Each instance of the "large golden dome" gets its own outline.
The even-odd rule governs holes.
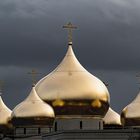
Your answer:
[[[135,99],[128,105],[124,108],[121,114],[121,120],[123,125],[126,126],[140,126],[140,92]]]
[[[13,109],[12,113],[11,117],[12,115],[12,123],[16,125],[24,125],[28,124],[29,125],[28,123],[38,124],[42,124],[42,123],[46,124],[48,122],[49,124],[53,121],[55,116],[54,113],[53,108],[40,99],[36,92],[34,87],[33,87],[31,92],[27,98]]]
[[[56,69],[48,75],[46,76],[37,83],[36,87],[35,87],[38,94],[44,101],[46,101],[54,107],[55,113],[57,115],[90,115],[103,117],[106,113],[108,109],[109,105],[109,93],[105,85],[99,79],[88,72],[79,62],[75,56],[73,51],[72,48],[72,44],[69,44],[68,50],[62,62],[58,65]]]

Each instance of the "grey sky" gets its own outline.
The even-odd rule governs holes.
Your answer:
[[[67,46],[67,34],[61,26],[70,21],[79,27],[74,33],[73,46],[76,55],[85,68],[104,81],[109,83],[109,89],[111,96],[111,104],[115,110],[120,111],[138,94],[138,83],[135,77],[136,73],[139,72],[140,68],[139,62],[140,58],[139,52],[140,52],[140,1],[138,0],[72,0],[68,1],[64,0],[40,0],[5,0],[0,2],[0,79],[5,80],[6,83],[3,97],[8,106],[12,108],[26,97],[30,90],[30,79],[26,73],[33,68],[35,68],[40,71],[39,79],[47,74],[57,66],[65,54]]]

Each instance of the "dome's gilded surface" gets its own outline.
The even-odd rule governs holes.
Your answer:
[[[73,51],[72,49],[72,45],[69,45],[68,51],[67,51],[66,55],[63,60],[57,67],[53,72],[46,76],[37,83],[36,87],[35,87],[38,94],[43,100],[48,102],[49,103],[54,107],[56,115],[91,115],[104,116],[106,113],[108,109],[109,105],[109,93],[106,87],[103,83],[103,82],[88,72],[79,62],[75,56]]]
[[[12,112],[4,103],[0,95],[0,125],[7,125],[11,118],[11,112]]]
[[[116,112],[110,108],[109,109],[104,118],[103,119],[105,125],[109,125],[113,126],[118,125],[118,126],[121,125],[120,115]]]
[[[140,124],[140,92],[135,99],[128,105],[124,108],[121,114],[121,120],[123,125],[126,126],[139,126]]]
[[[14,123],[18,122],[18,125],[21,121],[23,123],[25,120],[25,123],[29,121],[36,121],[36,122],[40,120],[40,121],[45,120],[49,118],[52,120],[55,117],[53,108],[49,105],[40,99],[40,98],[37,94],[35,90],[35,87],[33,87],[31,91],[31,92],[27,98],[13,109],[12,113],[11,117],[12,115],[12,120]]]

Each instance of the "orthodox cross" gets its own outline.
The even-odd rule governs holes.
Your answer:
[[[29,72],[27,73],[31,75],[32,83],[33,87],[34,86],[36,82],[36,78],[37,74],[40,74],[34,69],[32,69],[31,72]]]
[[[72,23],[70,21],[69,23],[63,26],[63,28],[67,29],[68,31],[68,42],[71,43],[72,43],[72,30],[78,28],[76,26],[72,25]]]
[[[138,74],[136,74],[136,78],[138,79],[138,84],[140,84],[140,73]]]
[[[0,92],[2,92],[4,85],[4,81],[0,80]]]

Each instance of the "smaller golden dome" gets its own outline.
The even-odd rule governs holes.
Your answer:
[[[12,116],[12,123],[15,125],[30,125],[27,123],[32,123],[33,125],[40,124],[44,125],[49,123],[49,125],[52,125],[54,118],[55,117],[53,108],[49,105],[40,99],[36,92],[34,87],[33,87],[31,92],[27,98],[13,109]]]
[[[121,121],[124,126],[140,126],[140,92],[135,99],[128,105],[124,108],[121,114]]]
[[[13,117],[39,117],[43,116],[46,117],[44,116],[49,117],[54,117],[54,112],[52,107],[40,99],[36,92],[34,87],[33,87],[31,92],[27,98],[13,109],[12,116]]]
[[[120,125],[121,127],[120,115],[116,112],[110,108],[109,109],[104,118],[103,119],[105,125],[109,125],[114,126],[115,125],[119,126]]]
[[[8,125],[8,123],[11,118],[11,112],[12,112],[4,103],[0,95],[0,125]]]

